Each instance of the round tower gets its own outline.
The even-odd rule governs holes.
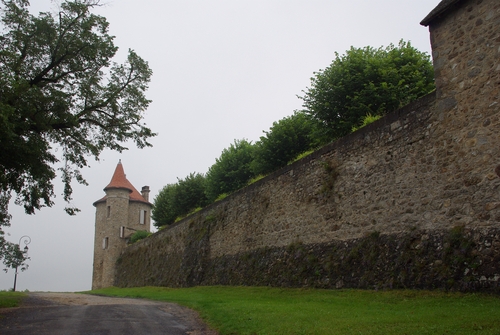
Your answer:
[[[105,287],[113,286],[115,274],[115,265],[122,252],[127,245],[128,240],[135,231],[141,230],[150,231],[150,213],[152,205],[149,202],[149,186],[143,186],[141,195],[127,179],[120,159],[110,183],[104,189],[106,195],[92,205],[96,206],[95,229],[94,256],[92,285],[92,289],[97,289]]]

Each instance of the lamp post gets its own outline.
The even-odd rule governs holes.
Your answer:
[[[22,239],[25,245],[24,249],[23,254],[27,254],[28,250],[28,246],[27,245],[31,243],[31,239],[29,236],[25,235],[21,237],[19,241],[19,250],[20,248],[21,243]],[[15,293],[16,289],[16,286],[18,270],[18,266],[21,264],[17,264],[15,268],[15,274],[13,290]]]

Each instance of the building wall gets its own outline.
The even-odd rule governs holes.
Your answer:
[[[440,20],[433,21],[429,27],[431,39],[431,44],[439,102],[439,108],[441,112],[453,110],[448,116],[453,117],[458,114],[489,115],[498,110],[498,102],[500,86],[500,52],[499,48],[500,2],[493,0],[475,0],[473,1],[463,1],[463,5],[457,7],[446,16]],[[459,117],[460,121],[465,122],[475,121],[475,119]],[[470,130],[468,123],[462,125],[465,130]]]
[[[433,22],[429,27],[431,36],[437,91],[436,113],[442,124],[441,132],[449,132],[446,143],[442,144],[442,154],[450,157],[447,165],[442,167],[447,179],[483,187],[488,185],[487,180],[496,179],[494,168],[500,164],[497,148],[500,138],[499,112],[500,82],[500,2],[493,0],[465,1],[446,16]],[[483,207],[477,205],[469,209],[482,218],[492,217],[488,209],[497,205],[494,197],[483,198]],[[449,201],[456,203],[471,203],[462,195],[458,195]]]
[[[94,264],[92,285],[92,289],[96,289],[106,287],[113,286],[115,274],[115,266],[116,262],[127,245],[128,239],[135,231],[140,230],[150,231],[150,205],[146,203],[129,201],[129,191],[125,189],[110,189],[106,191],[107,197],[106,202],[96,203],[96,209],[94,255]],[[140,211],[145,211],[144,223],[140,223]],[[103,244],[106,238],[107,242],[106,248]]]
[[[128,224],[127,225],[128,231],[128,235],[130,235],[134,232],[138,230],[144,230],[150,232],[150,217],[151,205],[141,202],[137,202],[131,201],[129,204]],[[142,224],[140,220],[141,216],[140,211],[145,212],[143,220]]]
[[[472,1],[462,1],[459,7],[431,24],[430,29],[436,75],[437,91],[336,142],[242,190],[142,242],[127,248],[117,263],[115,286],[161,285],[166,286],[223,285],[254,285],[375,288],[384,287],[409,287],[469,290],[500,290],[500,115],[498,106],[500,69],[500,9],[497,0]]]

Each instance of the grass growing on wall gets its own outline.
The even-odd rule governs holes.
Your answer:
[[[113,288],[91,291],[87,293],[126,297],[138,297],[173,302],[198,310],[205,321],[222,334],[355,334],[408,334],[499,334],[500,324],[500,297],[486,295],[404,290],[384,291],[343,290],[287,289],[260,287],[227,287],[217,286],[174,289],[154,287],[134,288]]]

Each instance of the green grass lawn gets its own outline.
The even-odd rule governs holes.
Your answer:
[[[391,291],[339,290],[287,289],[260,287],[227,287],[219,286],[175,289],[155,287],[131,288],[122,289],[112,288],[91,291],[87,293],[126,297],[135,297],[174,302],[197,310],[205,321],[222,334],[352,334],[408,334],[491,334],[500,335],[500,297],[480,294],[467,294],[426,291],[397,290]]]
[[[26,296],[26,294],[21,292],[1,291],[0,292],[0,308],[5,308],[16,307],[18,306],[21,299]]]

